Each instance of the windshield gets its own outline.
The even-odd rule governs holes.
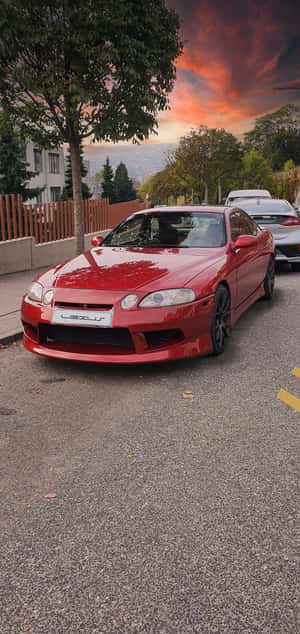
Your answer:
[[[270,197],[262,195],[255,195],[247,194],[249,195],[235,197],[228,199],[232,202],[237,202],[241,200],[246,200],[250,198],[259,199],[265,199],[269,200]]]
[[[170,248],[174,247],[183,248],[211,248],[225,246],[226,240],[224,217],[223,213],[181,212],[154,212],[145,214],[138,214],[129,218],[122,223],[106,237],[101,246],[130,246],[156,248]]]

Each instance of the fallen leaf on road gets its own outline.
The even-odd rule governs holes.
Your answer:
[[[18,343],[17,342],[13,342],[12,345],[17,347],[18,345]]]
[[[144,466],[144,470],[148,470],[150,468],[148,466]]]
[[[59,437],[53,437],[54,442],[55,441],[58,441],[59,439]]]
[[[45,494],[43,497],[47,499],[49,499],[56,498],[57,496],[57,494],[55,493],[47,493],[49,494]]]
[[[130,454],[129,453],[128,458],[132,458],[133,456],[134,455]]]
[[[159,380],[164,381],[168,381],[168,379],[166,378],[162,378]]]
[[[193,398],[194,396],[192,392],[191,391],[187,391],[182,393],[183,398]]]

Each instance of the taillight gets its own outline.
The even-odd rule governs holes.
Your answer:
[[[281,225],[285,226],[289,226],[300,225],[300,219],[299,219],[295,217],[288,217],[285,221],[280,223]]]

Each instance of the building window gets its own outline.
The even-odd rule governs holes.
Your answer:
[[[49,168],[49,173],[55,174],[59,174],[60,173],[59,158],[59,154],[57,153],[48,152]]]
[[[41,172],[42,170],[42,154],[41,150],[37,149],[35,149],[33,150],[34,154],[34,170],[37,172]]]
[[[50,196],[51,202],[56,202],[60,200],[61,191],[60,187],[50,187]]]

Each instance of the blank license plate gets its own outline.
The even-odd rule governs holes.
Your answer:
[[[66,309],[54,307],[51,323],[54,324],[101,327],[112,327],[112,311],[98,311],[88,310]]]

